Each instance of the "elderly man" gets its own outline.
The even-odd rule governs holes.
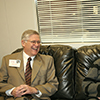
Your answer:
[[[57,78],[55,75],[55,71],[54,62],[52,57],[48,55],[43,55],[38,53],[40,48],[40,38],[39,33],[33,30],[27,30],[22,34],[21,43],[23,47],[23,50],[20,52],[8,55],[4,57],[3,56],[2,64],[0,70],[0,94],[5,94],[7,98],[7,100],[50,100],[50,97],[48,97],[52,95],[57,91],[58,83]]]

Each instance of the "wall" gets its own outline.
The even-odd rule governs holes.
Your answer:
[[[0,64],[1,66],[1,61],[3,56],[9,54],[16,49],[21,47],[21,34],[27,29],[33,29],[38,30],[37,24],[37,20],[36,13],[35,4],[34,0],[0,0],[0,52],[1,50],[0,55]]]

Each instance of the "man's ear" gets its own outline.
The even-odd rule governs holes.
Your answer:
[[[21,43],[24,48],[25,45],[25,41],[23,40],[21,40]]]

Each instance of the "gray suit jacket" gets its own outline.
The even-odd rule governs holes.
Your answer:
[[[42,92],[42,96],[39,98],[47,98],[45,99],[49,100],[49,96],[53,95],[57,90],[58,84],[57,77],[55,77],[55,71],[53,59],[52,57],[47,55],[43,55],[38,53],[35,58],[34,61],[32,70],[32,74],[31,85],[33,87],[35,87]],[[22,84],[25,84],[24,68],[23,65],[23,51],[20,51],[22,52],[11,54],[12,55],[8,55],[4,57],[3,58],[2,64],[0,70],[0,93],[6,93],[4,92],[14,87],[16,87]],[[11,60],[18,60],[22,61],[20,63],[20,67],[17,67],[9,66],[9,61]],[[24,99],[19,99],[22,100]]]

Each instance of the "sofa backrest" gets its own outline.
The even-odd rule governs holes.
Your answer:
[[[76,57],[76,69],[75,73],[76,71],[75,80],[75,86],[76,100],[83,100],[85,98],[85,94],[83,93],[82,86],[82,82],[85,77],[88,73],[89,68],[92,67],[93,62],[99,58],[100,58],[100,45],[92,45],[90,46],[83,46],[78,49],[77,48]]]

